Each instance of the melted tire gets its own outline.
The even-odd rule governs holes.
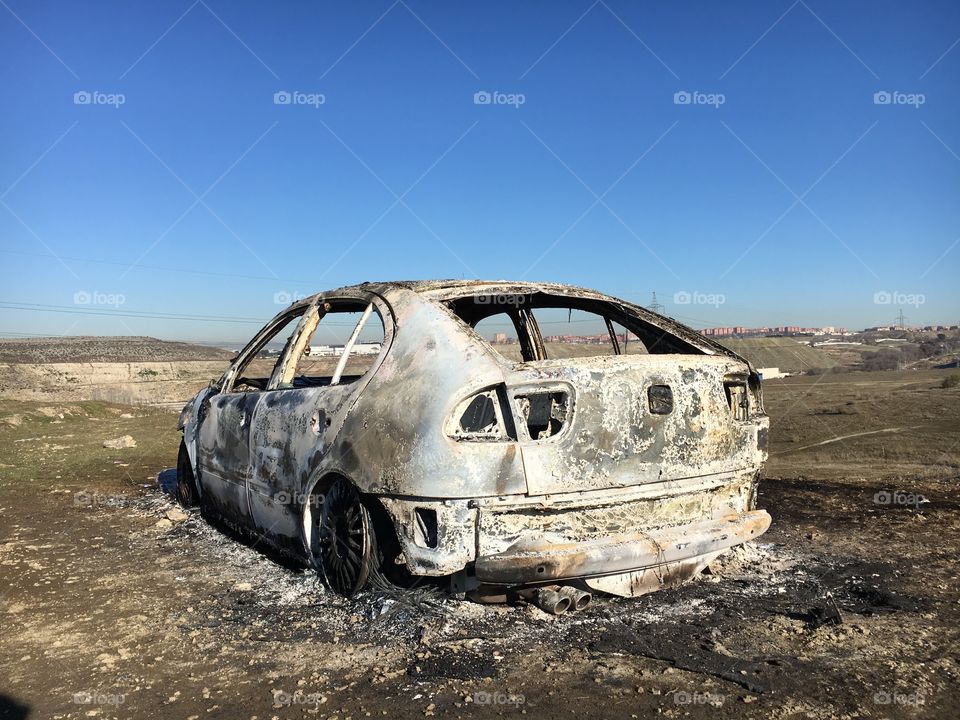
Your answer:
[[[195,507],[199,505],[200,497],[189,456],[185,443],[181,441],[178,455],[177,470],[176,499],[183,507]]]

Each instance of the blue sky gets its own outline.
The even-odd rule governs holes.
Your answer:
[[[960,263],[960,7],[954,2],[799,2],[668,3],[603,1],[454,3],[417,0],[335,3],[197,2],[76,4],[3,0],[0,4],[0,80],[6,91],[0,122],[1,331],[10,334],[137,334],[217,341],[244,340],[289,297],[364,280],[443,277],[540,279],[591,286],[647,305],[654,290],[667,313],[693,325],[868,325],[891,322],[901,307],[909,323],[960,322],[957,270]]]

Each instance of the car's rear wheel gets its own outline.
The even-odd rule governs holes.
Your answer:
[[[181,441],[178,454],[177,471],[176,497],[179,503],[186,507],[194,507],[199,504],[199,493],[188,452],[184,441]]]
[[[318,548],[317,559],[320,571],[329,587],[339,594],[352,596],[365,587],[375,567],[380,562],[376,539],[370,515],[355,487],[346,478],[337,478],[328,489],[324,497],[322,511],[318,526]]]

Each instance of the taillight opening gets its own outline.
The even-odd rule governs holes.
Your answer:
[[[457,440],[472,441],[503,441],[516,439],[513,421],[508,409],[505,392],[502,388],[491,388],[471,396],[460,403],[454,411],[448,424],[447,435]]]
[[[741,421],[745,421],[749,420],[750,414],[750,401],[746,383],[742,382],[724,382],[724,389],[727,401],[732,415],[735,420]]]
[[[569,394],[562,391],[547,391],[545,392],[533,392],[515,396],[515,404],[518,420],[524,424],[527,430],[528,436],[531,440],[543,440],[559,434],[567,422],[569,415]]]

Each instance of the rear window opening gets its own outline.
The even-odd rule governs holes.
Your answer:
[[[612,301],[537,293],[525,294],[477,294],[449,301],[449,306],[458,317],[470,326],[507,360],[518,361],[643,354],[705,354],[702,350],[689,342],[637,316],[627,307]]]

